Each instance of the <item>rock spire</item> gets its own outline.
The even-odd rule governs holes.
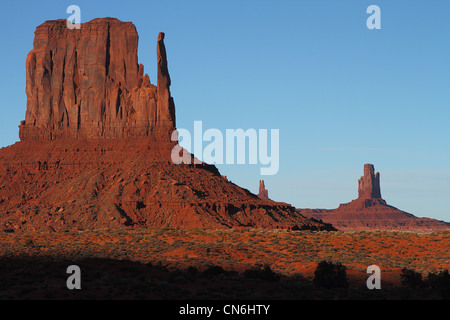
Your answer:
[[[364,164],[364,176],[361,177],[358,182],[358,199],[381,199],[380,182],[380,176],[379,172],[375,172],[374,166],[371,164]]]
[[[259,183],[259,190],[258,197],[263,200],[270,200],[268,196],[268,191],[265,187],[264,180],[260,180]]]

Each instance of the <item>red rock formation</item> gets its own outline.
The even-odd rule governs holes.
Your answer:
[[[259,185],[259,190],[258,197],[263,200],[270,201],[269,197],[268,196],[268,191],[265,187],[264,180],[260,180]]]
[[[158,62],[157,85],[157,101],[159,101],[159,106],[157,109],[157,118],[158,124],[162,124],[170,127],[175,125],[175,108],[173,98],[171,97],[170,90],[171,81],[170,76],[168,70],[166,50],[165,48],[164,41],[165,33],[159,33],[157,45],[157,58]]]
[[[48,21],[37,28],[33,48],[27,58],[27,116],[20,126],[20,142],[0,150],[0,229],[9,232],[164,226],[180,228],[204,227],[219,228],[242,227],[329,230],[334,230],[331,226],[298,214],[292,206],[281,203],[269,203],[223,178],[215,167],[197,161],[194,165],[172,164],[171,152],[176,143],[169,140],[175,125],[174,103],[170,93],[170,81],[163,33],[159,34],[157,45],[158,71],[157,86],[152,85],[142,66],[137,63],[138,36],[133,24],[110,18],[92,20],[82,25],[80,30],[66,28],[65,20]]]
[[[364,174],[358,182],[359,188],[358,187],[359,195],[357,199],[345,204],[341,204],[337,209],[325,210],[327,209],[297,209],[297,212],[307,217],[318,219],[331,224],[339,230],[351,231],[358,230],[408,230],[421,231],[450,230],[450,223],[428,218],[420,218],[389,205],[381,198],[379,173],[374,174],[374,166],[371,164],[364,164]]]
[[[48,21],[37,27],[35,34],[34,47],[27,56],[26,67],[26,78],[27,108],[25,120],[21,123],[19,134],[21,140],[52,140],[63,137],[76,138],[80,137],[91,138],[101,137],[112,138],[122,138],[154,135],[158,130],[165,139],[175,126],[175,113],[169,89],[170,81],[167,69],[167,62],[162,33],[158,39],[158,87],[152,85],[142,65],[138,64],[137,54],[138,46],[138,36],[135,26],[130,22],[123,22],[112,18],[96,19],[83,24],[81,29],[67,29],[65,20]]]
[[[358,199],[374,199],[381,198],[380,183],[380,177],[379,172],[375,173],[374,166],[371,164],[364,164],[364,176],[361,177],[358,182],[358,192],[359,194]]]
[[[221,228],[239,227],[324,230],[334,230],[331,226],[313,219],[308,219],[297,213],[292,206],[281,203],[267,203],[248,191],[224,179],[215,167],[210,165],[174,165],[169,158],[172,145],[158,143],[148,138],[128,139],[72,139],[60,139],[50,142],[26,140],[0,150],[0,230],[12,232],[75,230],[134,227],[139,228],[165,226],[179,228],[191,228],[198,227]]]

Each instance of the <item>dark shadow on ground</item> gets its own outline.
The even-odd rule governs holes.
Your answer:
[[[64,300],[68,299],[109,300],[121,299],[158,300],[288,300],[375,299],[440,299],[439,294],[428,288],[416,289],[404,286],[384,288],[380,290],[369,290],[365,285],[326,289],[315,286],[313,282],[300,276],[286,277],[275,273],[267,267],[248,270],[244,272],[226,271],[219,266],[213,266],[201,271],[193,267],[183,270],[170,270],[162,265],[154,265],[124,260],[102,259],[96,258],[73,261],[64,259],[17,257],[10,258],[4,257],[0,259],[0,300],[25,299]],[[69,290],[66,283],[71,274],[66,273],[69,265],[78,265],[81,271],[81,290]]]

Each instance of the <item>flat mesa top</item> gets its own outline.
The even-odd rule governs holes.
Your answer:
[[[105,17],[103,18],[96,18],[86,22],[82,23],[82,25],[85,24],[105,23],[112,23],[129,24],[133,24],[132,22],[128,21],[122,21],[116,18],[110,17]],[[57,19],[53,20],[47,20],[43,23],[40,25],[51,24],[67,24],[67,20],[65,19]]]

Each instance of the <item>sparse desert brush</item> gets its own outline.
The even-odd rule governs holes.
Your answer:
[[[351,269],[354,264],[357,270],[362,270],[364,265],[376,264],[383,266],[383,271],[407,266],[424,274],[431,273],[450,267],[448,259],[448,250],[450,243],[450,232],[425,234],[385,232],[327,232],[294,231],[296,232],[257,229],[213,230],[196,229],[192,230],[173,230],[167,234],[167,228],[154,228],[150,229],[136,229],[89,231],[69,233],[0,234],[0,256],[14,256],[25,252],[29,255],[45,254],[63,257],[110,257],[116,259],[139,261],[168,261],[178,267],[185,267],[187,263],[198,266],[214,263],[224,267],[229,264],[238,265],[244,268],[255,263],[263,261],[286,276],[299,271],[294,265],[316,263],[328,257],[341,262]],[[179,248],[188,249],[196,254],[192,258],[189,253],[187,260],[184,251]],[[26,239],[30,239],[40,250],[35,249],[31,244],[25,245]]]
[[[327,289],[338,288],[347,288],[348,286],[346,270],[346,267],[339,262],[333,263],[335,262],[323,260],[318,264],[316,269],[314,273],[314,277],[313,282],[317,287],[323,287]]]
[[[401,272],[401,283],[405,286],[411,287],[413,289],[419,289],[423,287],[424,285],[422,274],[412,269],[404,268],[402,268]]]
[[[438,293],[442,299],[446,300],[450,299],[450,274],[448,269],[435,273],[428,273],[428,275],[425,282],[428,287],[429,287]]]
[[[253,268],[245,270],[243,273],[244,278],[251,279],[259,279],[267,281],[279,281],[280,279],[280,275],[274,272],[268,264],[258,264],[253,267]]]
[[[35,246],[35,244],[32,238],[26,238],[23,243],[23,244],[25,247],[29,247],[30,248]]]

